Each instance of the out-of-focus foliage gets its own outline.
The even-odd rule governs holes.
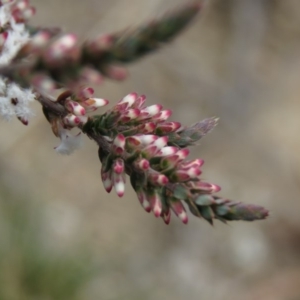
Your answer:
[[[1,190],[0,203],[1,219],[0,224],[1,232],[0,255],[0,300],[16,300],[53,299],[57,300],[78,299],[79,293],[85,286],[89,280],[99,273],[96,266],[92,263],[91,259],[83,249],[73,249],[70,251],[53,251],[53,246],[49,247],[49,239],[46,243],[47,235],[43,218],[43,210],[40,205],[26,198],[13,199],[8,192],[2,186]]]

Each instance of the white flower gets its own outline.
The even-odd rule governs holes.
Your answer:
[[[54,148],[57,152],[61,154],[66,155],[72,154],[75,150],[79,149],[82,145],[81,133],[79,133],[76,135],[71,135],[73,134],[69,130],[62,128],[59,131],[61,142],[58,146]]]
[[[33,114],[28,104],[35,99],[35,96],[30,89],[24,89],[15,83],[11,83],[4,78],[0,76],[0,116],[9,121],[13,116],[17,116],[20,119],[26,122]],[[16,23],[12,15],[12,5],[16,2],[12,1],[2,5],[0,8],[0,25],[7,27],[7,32],[8,34],[0,53],[0,67],[9,64],[23,45],[27,43],[29,39],[29,34],[24,24],[22,23]]]

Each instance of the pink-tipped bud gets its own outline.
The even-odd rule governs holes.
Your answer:
[[[168,137],[166,136],[162,136],[164,137],[160,137],[153,142],[152,145],[156,146],[159,149],[161,149],[166,146],[168,142]]]
[[[151,210],[151,206],[148,200],[147,199],[145,192],[142,188],[141,190],[136,191],[138,199],[142,206],[145,210],[145,211],[149,213]]]
[[[124,152],[125,148],[125,142],[126,142],[125,138],[123,134],[118,134],[115,138],[113,142],[113,151],[116,155],[120,155]]]
[[[82,101],[92,98],[93,98],[94,93],[94,89],[91,87],[86,87],[79,89],[79,90],[77,94],[78,98]]]
[[[168,211],[163,211],[161,214],[162,220],[163,218],[164,223],[168,225],[170,223],[171,217],[171,211],[168,207],[167,210]]]
[[[133,104],[132,106],[135,108],[137,108],[141,109],[146,100],[146,96],[144,95],[140,95],[142,96],[139,96]]]
[[[194,184],[193,182],[194,188],[207,193],[216,193],[220,191],[221,189],[221,187],[215,184],[213,184],[205,182],[200,181],[196,181]]]
[[[17,116],[19,117],[17,117],[20,122],[24,125],[27,126],[29,122],[27,118],[21,117]]]
[[[141,112],[140,118],[141,120],[146,118],[150,118],[156,115],[161,111],[162,107],[162,105],[158,104],[154,104],[156,105],[152,105],[142,109]]]
[[[151,183],[155,185],[162,186],[166,185],[169,181],[167,177],[165,175],[157,173],[149,172],[148,175],[148,179]]]
[[[126,110],[120,118],[119,122],[124,123],[126,123],[137,118],[140,114],[140,110],[138,109],[130,109]]]
[[[155,130],[156,126],[156,124],[152,122],[148,122],[144,124],[141,124],[138,128],[138,132],[145,134],[151,133]]]
[[[166,122],[164,123],[158,124],[156,128],[157,132],[160,132],[161,134],[166,133],[174,132],[180,128],[181,127],[181,123],[177,122]]]
[[[98,109],[98,108],[106,105],[110,102],[108,100],[100,98],[91,98],[82,102],[82,105],[89,111],[94,111]]]
[[[88,121],[88,117],[86,116],[76,116],[73,114],[69,114],[63,118],[63,121],[66,125],[74,127],[80,125],[80,124],[84,124]]]
[[[78,103],[74,101],[70,100],[66,100],[65,102],[65,106],[68,111],[76,115],[77,116],[84,116],[86,113],[85,108]]]
[[[156,191],[154,191],[149,194],[147,194],[147,198],[150,203],[151,207],[152,210],[155,216],[155,217],[159,217],[161,215],[162,211],[162,204],[159,195]]]
[[[104,187],[107,192],[110,193],[112,189],[113,185],[111,173],[111,171],[105,172],[104,173],[101,169],[101,177],[103,184]]]
[[[139,169],[137,170],[145,171],[149,169],[150,165],[149,161],[147,159],[141,158],[139,159],[134,161],[134,164],[135,168]]]
[[[181,149],[176,152],[177,157],[178,155],[179,161],[185,160],[184,159],[189,155],[190,151],[188,148],[187,148],[183,148],[185,149]]]
[[[179,159],[178,155],[174,154],[175,155],[170,155],[165,157],[161,160],[160,165],[161,169],[163,170],[171,168],[174,168],[177,164],[179,160]]]
[[[189,180],[197,178],[201,173],[201,170],[197,167],[192,167],[192,168],[181,170],[183,169],[176,170],[170,177],[173,182],[182,182],[189,181]]]
[[[182,162],[180,165],[180,169],[188,169],[192,167],[199,167],[197,168],[201,167],[204,163],[204,160],[200,159],[193,159],[195,160],[185,161],[187,162]]]
[[[157,156],[167,156],[175,154],[178,150],[178,148],[173,146],[166,146],[168,147],[163,147],[162,150],[161,148],[157,154]]]
[[[141,145],[141,141],[138,136],[130,136],[126,138],[126,149],[129,151],[135,150],[139,148],[142,144]]]
[[[117,105],[120,104],[125,104],[125,103],[127,104],[127,108],[133,107],[131,106],[137,101],[138,97],[137,93],[133,92],[134,93],[131,93],[122,98],[117,104]]]
[[[113,164],[113,171],[118,174],[122,174],[123,173],[125,169],[124,160],[120,158],[119,158],[115,160]]]
[[[114,187],[116,192],[119,197],[123,197],[125,190],[125,177],[124,173],[120,174],[114,172],[112,173],[113,183]]]
[[[172,111],[170,110],[162,110],[162,111],[153,117],[152,120],[158,122],[163,122],[167,120],[172,114]]]
[[[158,136],[149,134],[150,135],[141,135],[137,136],[140,141],[143,145],[143,146],[147,146],[151,144],[156,141],[159,137]]]
[[[185,209],[181,201],[170,201],[170,204],[172,209],[176,215],[176,216],[180,218],[181,221],[185,224],[189,223],[188,222],[188,217]]]
[[[157,146],[153,145],[148,145],[148,146],[142,149],[141,152],[144,158],[150,159],[151,158],[155,156],[159,149],[158,150]]]

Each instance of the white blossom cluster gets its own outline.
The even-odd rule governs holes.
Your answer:
[[[0,24],[1,28],[5,28],[5,35],[2,34],[3,43],[2,44],[2,48],[0,52],[0,68],[10,63],[22,46],[28,42],[29,38],[29,34],[24,23],[17,23],[13,17],[12,12],[12,7],[19,1],[11,1],[0,6]],[[9,120],[14,116],[18,117],[24,124],[27,124],[29,117],[32,116],[32,112],[29,107],[29,103],[34,100],[35,96],[31,90],[32,89],[23,89],[18,85],[0,76],[0,115],[4,120]]]

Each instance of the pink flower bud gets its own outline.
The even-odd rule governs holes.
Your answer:
[[[177,170],[173,173],[172,173],[170,177],[173,182],[182,182],[189,181],[189,180],[197,178],[201,173],[201,170],[197,167],[194,167],[184,170],[181,169]]]
[[[220,191],[221,189],[221,187],[217,185],[205,182],[198,180],[200,181],[193,182],[193,188],[194,188],[201,191],[208,193],[216,193]]]
[[[150,145],[146,147],[141,150],[141,152],[144,158],[150,159],[151,158],[155,156],[159,149],[158,150],[157,146],[153,145]]]
[[[163,147],[162,150],[161,148],[157,154],[157,156],[167,156],[175,154],[178,150],[178,148],[173,146],[166,146],[168,147]]]
[[[79,125],[81,124],[85,124],[87,122],[88,118],[87,116],[76,116],[73,114],[69,114],[65,117],[64,117],[63,121],[66,125],[74,127]]]
[[[125,111],[120,118],[119,122],[122,123],[126,123],[137,118],[140,114],[140,110],[138,109],[129,109]]]
[[[104,187],[107,192],[110,193],[112,189],[113,185],[111,173],[111,171],[105,172],[104,173],[101,169],[101,176],[103,184]]]
[[[82,116],[86,114],[85,108],[82,106],[77,102],[70,100],[66,100],[65,102],[65,106],[68,111],[78,116]]]
[[[144,135],[134,136],[137,137],[139,139],[143,146],[147,146],[151,144],[156,141],[159,137],[155,135],[147,134],[148,135]]]
[[[94,89],[91,87],[83,87],[85,88],[81,88],[78,90],[77,97],[82,101],[89,99],[89,98],[93,98],[94,93]]]
[[[176,154],[179,158],[179,161],[181,161],[185,159],[189,154],[190,152],[188,148],[183,148],[185,149],[180,149],[180,150],[176,152]]]
[[[126,148],[128,151],[137,150],[141,145],[141,141],[138,136],[130,136],[126,138]]]
[[[164,137],[160,137],[153,142],[152,145],[156,146],[159,150],[166,146],[168,142],[168,137],[166,136],[162,136]]]
[[[153,121],[159,122],[163,122],[169,118],[172,114],[172,111],[170,110],[162,110],[162,111],[153,117],[152,118]]]
[[[146,100],[146,96],[144,95],[142,95],[138,97],[132,105],[133,108],[136,108],[141,109]]]
[[[161,111],[162,107],[163,106],[159,104],[155,104],[142,109],[141,112],[140,118],[138,119],[142,120],[148,118],[150,118],[156,115]]]
[[[171,211],[168,207],[167,210],[162,212],[161,215],[161,216],[165,223],[166,224],[168,225],[170,223],[171,217]]]
[[[116,174],[121,174],[123,173],[125,169],[124,160],[120,158],[119,158],[115,160],[113,164],[113,172],[118,173]]]
[[[186,224],[188,223],[188,217],[185,209],[181,201],[177,200],[179,201],[170,201],[170,205],[172,209],[176,215],[176,216],[180,218],[183,223]]]
[[[148,200],[147,199],[145,192],[143,189],[139,189],[141,190],[136,191],[138,199],[142,206],[145,210],[145,211],[149,213],[151,210],[151,206]]]
[[[187,169],[193,167],[200,167],[204,164],[204,160],[200,159],[196,159],[188,161],[184,162],[181,162],[180,165],[180,169]]]
[[[121,155],[125,150],[125,142],[126,142],[125,138],[123,134],[118,134],[115,138],[113,142],[113,149],[112,149],[115,154],[117,155]]]
[[[120,174],[113,172],[112,174],[113,184],[116,192],[119,197],[123,197],[125,190],[125,177],[124,173]]]
[[[80,103],[89,111],[94,111],[98,109],[98,108],[106,105],[110,102],[108,100],[100,98],[90,98]]]
[[[131,106],[137,101],[138,97],[137,93],[131,93],[121,99],[117,104],[117,105],[121,104],[125,104],[125,103],[127,104],[127,108],[133,107]]]
[[[167,177],[165,175],[157,173],[152,172],[148,172],[148,179],[151,183],[155,185],[162,186],[166,185],[169,181]]]
[[[146,122],[148,123],[141,124],[138,128],[138,132],[145,134],[151,133],[155,130],[156,126],[156,124],[152,122]]]
[[[161,215],[162,211],[162,204],[159,195],[156,191],[150,191],[152,192],[146,194],[148,200],[151,206],[151,208],[155,216],[155,217],[159,217]]]
[[[156,128],[156,131],[162,134],[167,133],[174,132],[180,128],[181,127],[181,123],[177,122],[166,122],[164,123],[158,124]]]
[[[147,159],[141,158],[139,159],[134,161],[134,165],[136,169],[137,168],[139,170],[144,171],[149,169],[150,165],[149,161]]]
[[[24,125],[27,126],[29,122],[27,118],[21,117],[19,116],[17,117],[20,122]]]

